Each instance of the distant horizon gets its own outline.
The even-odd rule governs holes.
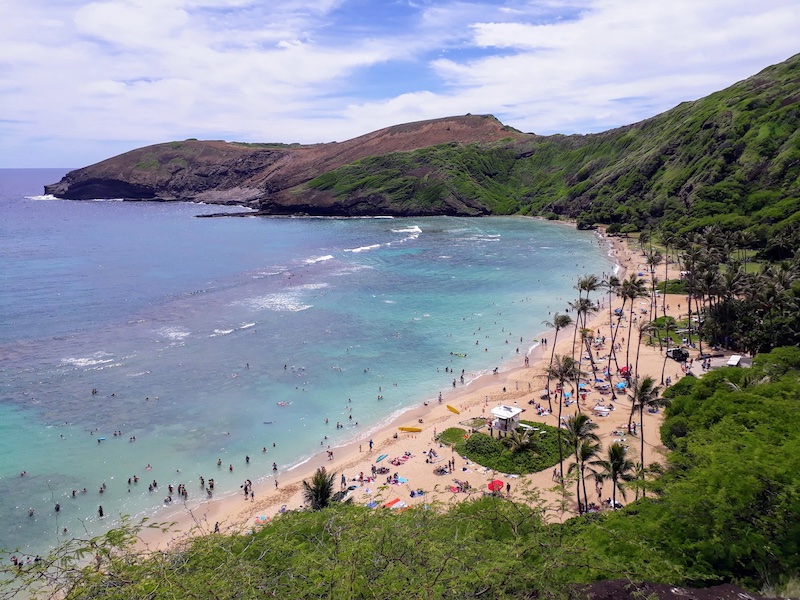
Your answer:
[[[145,145],[190,138],[251,142],[312,144],[349,139],[389,126],[451,115],[492,114],[508,126],[541,135],[595,133],[637,122],[725,88],[797,53],[796,33],[800,28],[800,10],[783,0],[677,0],[673,2],[609,0],[423,0],[388,3],[365,0],[285,0],[269,4],[240,0],[174,0],[167,5],[136,0],[31,0],[20,5],[0,5],[0,17],[8,26],[0,44],[3,60],[3,113],[0,123],[0,167],[15,168],[70,163],[86,166]]]

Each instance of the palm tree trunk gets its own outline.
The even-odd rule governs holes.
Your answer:
[[[612,350],[611,350],[616,369],[619,370],[618,360],[616,354],[616,339],[620,328],[621,320],[621,313],[617,321],[617,327],[613,328],[612,337]],[[626,300],[627,299],[623,299],[623,304],[620,310],[624,311]],[[610,359],[609,364],[610,366]]]
[[[665,245],[665,270],[664,287],[664,291],[662,297],[662,309],[663,315],[666,319],[667,314],[666,311],[667,282],[668,281],[669,249],[669,245]]]
[[[559,410],[558,413],[558,419],[557,423],[559,456],[559,470],[561,483],[563,483],[563,463],[562,434],[562,419],[561,421],[563,402],[564,380],[560,380],[561,396],[558,401]]]
[[[616,510],[616,498],[617,478],[613,476],[612,477],[612,506],[613,510]]]
[[[551,379],[548,373],[546,389],[549,411],[552,414],[553,411],[552,406],[550,384]],[[553,359],[554,361],[554,354],[556,346],[558,333],[558,328],[556,328],[551,352],[550,365],[550,369],[552,369]]]
[[[702,344],[702,318],[701,303],[701,299],[696,299],[697,316],[698,320],[698,349],[701,355],[703,353]],[[705,294],[702,294],[703,303],[704,305],[704,300]]]
[[[634,304],[634,300],[632,297],[631,302],[629,318],[629,332],[626,349],[626,365],[628,368],[629,373],[630,362],[629,358],[630,348],[631,339],[633,331],[633,324]]]
[[[580,476],[583,489],[584,503],[584,510],[588,510],[588,496],[586,491],[585,478],[585,466],[583,462],[581,462],[580,471]]]
[[[644,407],[644,403],[642,401],[639,408],[640,418],[639,429],[641,449],[641,459],[642,475],[641,473],[642,481],[642,497],[644,498],[646,495],[645,486],[644,488],[645,478],[645,464],[644,449],[645,445],[644,438],[644,429],[643,425],[644,421],[643,416]]]

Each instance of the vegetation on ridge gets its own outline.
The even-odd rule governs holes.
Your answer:
[[[767,247],[773,239],[793,240],[797,247],[800,220],[800,54],[724,90],[693,102],[686,102],[662,114],[639,123],[598,134],[579,136],[531,136],[521,141],[510,139],[490,144],[445,144],[408,152],[369,157],[321,175],[304,185],[311,189],[330,191],[336,198],[378,197],[401,203],[437,206],[446,198],[470,198],[478,201],[494,214],[530,214],[560,216],[576,219],[580,228],[602,223],[635,231],[655,228],[664,221],[677,233],[692,233],[715,223],[724,234],[746,230],[753,235],[752,247]]]

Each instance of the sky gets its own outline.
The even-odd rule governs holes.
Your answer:
[[[543,135],[596,132],[635,122],[728,86],[799,52],[800,11],[796,0],[99,0],[11,0],[0,3],[0,168],[85,166],[129,150],[160,142],[191,138],[251,142],[315,143],[346,140],[394,124],[464,114],[490,114],[518,129]]]

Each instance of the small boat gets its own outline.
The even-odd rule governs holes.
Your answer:
[[[381,454],[375,461],[376,463],[381,461],[387,457],[389,455],[385,454]]]
[[[280,406],[286,406],[289,404],[286,402],[277,402],[277,405]]]
[[[467,357],[467,355],[466,353],[454,352],[450,352],[451,355],[461,357]]]
[[[402,426],[397,428],[401,431],[408,432],[421,432],[423,428],[415,427],[410,427]]]
[[[447,409],[456,414],[460,414],[460,410],[459,410],[452,406],[448,404],[447,407]]]
[[[264,421],[263,424],[267,425],[272,424],[275,422],[273,421]]]

